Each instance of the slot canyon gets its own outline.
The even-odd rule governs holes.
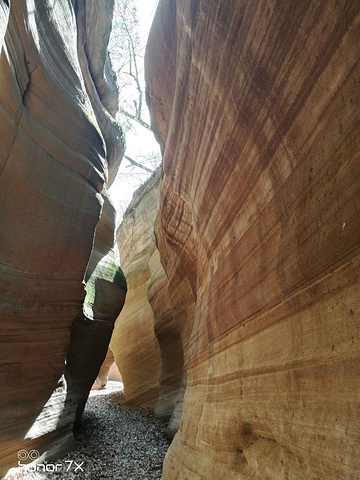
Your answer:
[[[33,463],[56,461],[77,450],[76,428],[81,428],[90,391],[99,398],[108,380],[121,381],[124,389],[118,409],[142,422],[151,419],[150,435],[163,428],[161,474],[117,473],[59,478],[161,478],[165,480],[360,480],[360,0],[159,0],[146,45],[145,64],[146,103],[150,111],[151,128],[161,151],[162,163],[135,192],[118,229],[111,195],[126,148],[124,126],[115,118],[120,108],[119,89],[108,51],[115,0],[0,0],[0,271],[0,478],[18,475],[19,451],[40,453]],[[105,428],[116,430],[119,438],[133,427],[118,419],[114,403]],[[121,450],[106,461],[110,464],[121,456]]]

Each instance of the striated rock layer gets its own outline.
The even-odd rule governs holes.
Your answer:
[[[69,382],[63,377],[59,380],[65,368],[65,356],[68,349],[72,323],[81,311],[85,292],[82,282],[93,244],[94,233],[104,201],[99,194],[108,177],[113,178],[122,155],[121,130],[111,118],[117,108],[117,95],[106,52],[111,23],[113,1],[78,1],[74,10],[71,2],[17,0],[12,2],[0,0],[0,171],[1,271],[0,320],[0,375],[1,381],[0,402],[0,474],[17,461],[16,454],[21,449],[37,449],[41,453],[58,448],[71,438],[72,419],[88,387],[76,385],[78,398],[73,405],[70,417],[64,416],[64,404],[70,393]],[[76,324],[73,330],[72,348],[68,351],[68,366],[80,372],[77,360],[69,359],[80,346],[74,339]],[[93,381],[106,353],[107,346],[102,345],[103,353],[98,359],[90,359],[88,367],[95,370]],[[99,313],[109,299],[106,293],[106,300],[100,300]],[[118,305],[111,313],[117,317]]]
[[[106,357],[115,322],[125,302],[127,287],[125,278],[122,271],[116,262],[113,250],[116,212],[109,199],[105,193],[102,215],[96,229],[95,241],[85,276],[86,284],[86,295],[82,312],[76,318],[72,326],[70,344],[67,352],[66,361],[65,377],[67,384],[66,408],[64,409],[63,416],[68,424],[72,425],[74,421],[80,419],[90,390]]]
[[[187,373],[182,422],[165,459],[163,479],[332,479],[357,480],[360,469],[360,418],[358,413],[360,382],[359,275],[360,258],[359,79],[359,1],[330,1],[190,0],[161,0],[151,32],[146,55],[147,96],[152,115],[152,124],[163,151],[163,177],[157,233],[160,255],[169,280],[167,296],[174,313],[174,299],[193,298],[194,314],[187,319],[188,341],[183,350]],[[158,331],[159,344],[169,342],[165,329],[181,333],[184,325],[172,326],[166,297],[163,302],[164,324]]]
[[[191,287],[185,270],[182,266],[179,258],[172,248],[168,245],[161,229],[158,215],[155,226],[157,234],[157,246],[161,253],[161,263],[158,249],[150,259],[149,266],[152,274],[151,281],[148,287],[148,298],[153,310],[155,321],[154,329],[160,348],[162,360],[161,364],[160,389],[155,411],[158,416],[171,417],[166,431],[169,438],[174,436],[180,424],[186,380],[188,352],[188,343],[193,324],[195,303]]]
[[[156,215],[158,211],[159,191],[161,180],[160,170],[156,170],[150,179],[135,192],[117,233],[117,238],[121,260],[121,265],[127,280],[128,292],[123,310],[116,322],[110,345],[123,380],[124,386],[125,401],[129,404],[144,407],[154,408],[159,392],[159,381],[160,357],[159,346],[154,333],[154,320],[153,313],[147,298],[147,290],[151,275],[149,261],[155,250],[154,224]]]

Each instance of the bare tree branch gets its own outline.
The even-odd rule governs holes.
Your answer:
[[[144,41],[139,36],[137,8],[135,0],[115,0],[117,6],[114,13],[116,20],[114,21],[113,34],[113,54],[116,61],[116,70],[120,87],[120,105],[119,112],[124,118],[121,119],[125,126],[126,131],[135,135],[139,133],[137,129],[134,128],[136,124],[140,125],[148,131],[153,131],[145,111],[143,112],[145,101],[145,96],[143,84],[143,58],[145,47]],[[125,174],[133,178],[138,178],[141,182],[147,175],[152,173],[161,159],[156,156],[150,154],[141,156],[134,153],[132,156],[123,155],[128,162],[127,169],[129,173]]]
[[[137,162],[130,157],[126,155],[124,155],[124,158],[130,162],[128,163],[130,163],[135,166],[140,168],[150,173],[153,173],[154,170],[152,170]]]
[[[139,95],[139,109],[137,112],[137,113],[140,119],[141,118],[141,114],[140,109],[142,108],[141,103],[142,105],[142,99],[143,93],[140,84],[139,77],[133,74],[128,72],[124,72],[124,74],[129,75],[135,81],[136,85]],[[137,67],[136,70],[137,72]]]
[[[128,118],[138,123],[144,127],[145,128],[151,131],[152,130],[150,125],[146,122],[134,115],[128,112],[122,108],[120,108],[120,112]]]
[[[137,57],[133,39],[130,33],[127,25],[126,20],[122,14],[122,18],[124,23],[124,27],[127,33],[128,37],[129,46],[130,60],[130,74],[134,79],[136,83],[139,95],[139,100],[138,105],[137,116],[141,121],[142,110],[143,94],[142,90],[140,86],[139,77],[139,73],[137,63]],[[136,75],[132,74],[132,70],[131,65],[132,67],[131,57],[133,62]]]

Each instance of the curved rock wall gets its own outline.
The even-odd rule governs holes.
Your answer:
[[[117,108],[117,101],[105,54],[109,30],[111,26],[111,1],[101,3],[108,11],[100,17],[103,27],[97,25],[96,36],[91,25],[94,21],[93,7],[102,12],[102,7],[96,1],[75,2],[79,7],[75,12],[71,1],[30,0],[0,1],[0,40],[2,47],[0,57],[0,217],[1,225],[0,376],[2,380],[0,396],[0,477],[7,467],[17,461],[16,454],[21,448],[47,451],[72,425],[62,428],[62,416],[68,386],[64,378],[58,382],[65,367],[64,360],[69,344],[72,323],[81,311],[85,292],[82,282],[93,244],[94,233],[103,203],[100,193],[107,177],[113,178],[123,149],[121,129],[109,118]],[[86,60],[81,54],[81,48],[87,48],[88,54]]]
[[[148,289],[148,298],[153,310],[155,321],[154,327],[156,336],[159,343],[162,361],[161,365],[160,386],[159,397],[156,404],[155,413],[160,416],[171,417],[166,431],[169,438],[174,436],[180,424],[187,373],[188,344],[193,325],[195,303],[187,273],[175,251],[169,246],[163,233],[158,215],[155,226],[158,250],[154,252],[149,264],[152,276]],[[161,263],[160,261],[159,250],[161,254]]]
[[[155,410],[156,415],[167,417],[171,416],[176,404],[182,384],[183,370],[183,349],[178,325],[175,321],[168,293],[168,278],[161,264],[158,250],[155,250],[149,261],[149,266],[151,273],[151,280],[148,286],[148,298],[153,311],[155,320],[154,329],[160,347],[161,359],[160,390]]]
[[[74,421],[80,419],[90,390],[105,359],[115,322],[125,302],[127,287],[126,281],[122,271],[116,261],[113,249],[114,241],[116,212],[105,191],[103,195],[104,205],[101,217],[96,229],[95,239],[93,249],[85,275],[86,285],[86,295],[82,311],[73,322],[69,347],[67,353],[65,375],[67,386],[66,407],[62,413],[68,425],[72,425]]]
[[[160,351],[154,332],[154,317],[147,296],[147,290],[151,275],[149,261],[155,250],[154,224],[156,215],[158,211],[159,191],[161,180],[160,170],[156,170],[151,178],[135,192],[132,201],[124,215],[123,221],[117,233],[117,238],[121,260],[121,265],[127,280],[128,292],[123,310],[116,322],[110,345],[123,380],[125,399],[128,404],[154,408],[159,391]]]
[[[360,386],[359,285],[360,205],[359,150],[359,1],[277,1],[161,0],[150,36],[146,56],[147,98],[152,112],[152,124],[163,151],[163,179],[160,204],[160,225],[157,230],[161,260],[170,280],[166,297],[193,296],[194,318],[184,356],[187,360],[187,381],[181,425],[168,452],[164,466],[163,479],[213,479],[264,478],[356,480],[360,470],[358,396]],[[166,313],[167,297],[162,307],[170,326],[175,303],[171,300],[172,314]],[[175,280],[180,267],[187,286]]]
[[[114,181],[124,153],[124,138],[122,130],[115,119],[115,115],[118,109],[118,92],[115,73],[112,68],[107,48],[112,26],[112,18],[115,0],[76,0],[75,5],[75,12],[77,17],[78,35],[78,54],[86,89],[89,95],[96,119],[106,145],[107,185],[111,186]]]

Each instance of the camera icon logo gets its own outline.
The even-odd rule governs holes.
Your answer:
[[[18,459],[21,461],[29,460],[32,461],[36,460],[40,455],[38,451],[36,450],[32,450],[28,452],[29,451],[24,450],[20,450],[17,455]]]

